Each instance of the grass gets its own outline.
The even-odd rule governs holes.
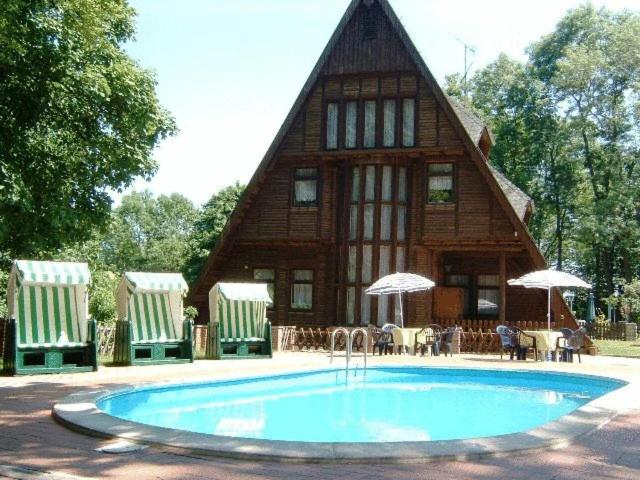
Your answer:
[[[592,340],[598,348],[601,355],[631,357],[640,357],[640,340],[635,342],[607,340]]]

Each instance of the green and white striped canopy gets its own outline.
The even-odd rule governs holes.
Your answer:
[[[50,261],[38,261],[16,260],[13,265],[12,272],[12,276],[15,276],[16,283],[22,285],[65,285],[69,286],[74,285],[85,285],[90,283],[91,277],[87,263],[56,262]]]
[[[130,285],[132,290],[136,292],[170,292],[177,291],[182,292],[185,296],[188,291],[188,286],[181,274],[175,273],[157,273],[135,272],[125,272],[124,277]]]
[[[133,342],[152,342],[174,340],[180,340],[183,336],[183,298],[188,290],[187,285],[181,274],[175,273],[162,273],[126,272],[123,276],[116,293],[118,319],[130,321]]]
[[[178,335],[176,323],[183,320],[181,319],[182,312],[176,312],[176,307],[172,308],[172,303],[169,295],[164,293],[140,292],[142,293],[131,294],[127,307],[127,317],[131,324],[133,341],[138,342],[152,342],[160,340],[163,341],[179,339],[182,334]]]
[[[271,300],[268,291],[267,284],[253,283],[217,283],[211,290],[209,296],[211,322],[220,324],[220,342],[259,341],[265,339],[266,311],[266,306]]]
[[[10,275],[8,289],[8,303],[9,315],[16,320],[19,346],[81,345],[87,341],[87,283],[91,280],[87,264],[79,263],[24,261],[15,261]]]

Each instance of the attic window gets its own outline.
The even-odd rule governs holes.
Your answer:
[[[363,22],[363,40],[375,40],[377,37],[377,29],[376,16],[374,11],[372,8],[368,8],[364,11]]]

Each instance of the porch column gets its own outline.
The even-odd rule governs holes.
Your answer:
[[[505,252],[501,252],[499,260],[500,290],[500,299],[499,316],[499,320],[501,324],[505,324],[506,320],[506,259]]]

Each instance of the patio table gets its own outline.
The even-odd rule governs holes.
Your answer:
[[[538,352],[539,358],[546,358],[547,353],[555,351],[558,338],[563,338],[563,334],[561,332],[553,331],[549,332],[544,330],[530,331],[526,330],[524,333],[536,339],[536,345]],[[522,346],[532,346],[532,341],[526,337],[522,337]],[[546,356],[539,357],[544,354]]]
[[[404,353],[404,347],[408,347],[411,354],[415,354],[415,337],[416,333],[423,329],[420,328],[395,328],[392,332],[395,347],[400,347],[400,351]]]

